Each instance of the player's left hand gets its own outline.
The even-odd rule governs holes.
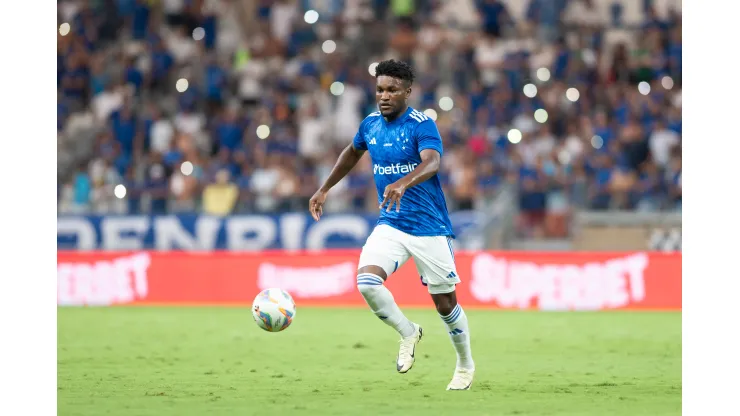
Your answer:
[[[381,210],[387,203],[387,212],[390,212],[395,203],[397,213],[400,212],[400,207],[401,199],[405,192],[406,186],[402,183],[396,182],[386,186],[383,195],[384,198],[379,207]]]

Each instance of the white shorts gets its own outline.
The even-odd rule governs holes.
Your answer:
[[[423,285],[427,286],[429,293],[434,294],[450,293],[455,290],[455,285],[461,282],[457,273],[450,236],[413,236],[384,224],[376,226],[364,245],[360,256],[358,268],[366,266],[378,266],[382,268],[388,278],[412,256]]]

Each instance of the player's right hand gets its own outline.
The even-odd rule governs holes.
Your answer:
[[[311,198],[309,202],[309,210],[311,214],[315,221],[319,221],[320,218],[323,212],[323,205],[326,199],[327,194],[321,190],[318,190]]]

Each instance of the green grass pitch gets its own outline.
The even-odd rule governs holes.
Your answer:
[[[249,308],[124,308],[58,308],[58,415],[216,416],[221,415],[493,415],[651,415],[679,415],[681,411],[681,313],[594,312],[560,313],[468,310],[477,375],[471,391],[449,392],[444,390],[454,370],[455,353],[442,323],[433,308],[406,310],[408,317],[423,326],[426,334],[417,348],[415,367],[407,374],[396,374],[395,365],[398,335],[366,309],[299,308],[293,326],[281,333],[265,333],[254,324]]]

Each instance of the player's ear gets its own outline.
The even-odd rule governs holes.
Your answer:
[[[405,98],[408,99],[410,97],[412,90],[411,86],[408,86],[405,92]]]

